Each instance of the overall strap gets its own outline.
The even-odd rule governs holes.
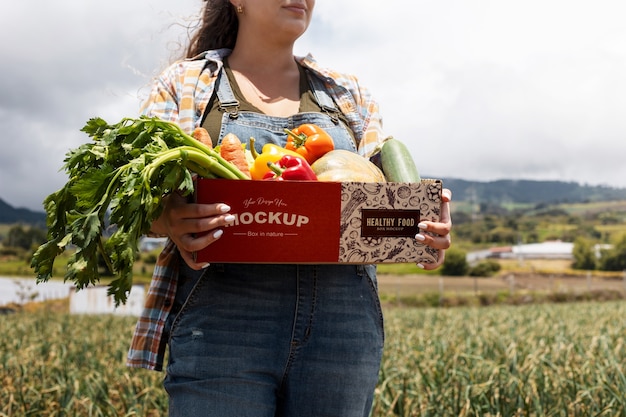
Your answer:
[[[220,109],[228,113],[231,119],[236,119],[239,115],[240,102],[236,99],[227,76],[224,68],[221,68],[216,84],[216,90]]]
[[[327,92],[326,88],[321,80],[317,77],[306,70],[307,77],[311,88],[316,100],[322,111],[328,115],[335,124],[339,123],[338,115],[340,111],[335,104],[334,100],[330,96]]]

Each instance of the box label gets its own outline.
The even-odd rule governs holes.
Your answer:
[[[420,219],[420,210],[401,210],[379,209],[362,209],[362,222],[361,237],[414,237],[418,231],[417,225]]]

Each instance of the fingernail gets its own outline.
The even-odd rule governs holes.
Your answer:
[[[421,234],[416,234],[415,237],[416,240],[419,241],[423,241],[425,240],[425,236]]]
[[[206,263],[200,268],[204,269],[208,268],[210,265],[210,263]]]
[[[222,204],[219,208],[219,210],[223,213],[229,212],[231,209],[231,207],[225,204]]]
[[[213,234],[213,238],[217,239],[221,237],[223,233],[223,229],[222,231],[221,229],[216,231]]]
[[[421,263],[416,263],[416,266],[420,268],[420,269],[424,269],[424,265]]]
[[[417,227],[422,230],[426,230],[427,229],[427,225],[424,223],[418,223]]]
[[[234,221],[235,220],[235,216],[231,214],[229,215],[228,215],[223,219],[228,223],[230,223]]]

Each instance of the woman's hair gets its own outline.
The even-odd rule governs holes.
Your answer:
[[[205,0],[206,4],[202,12],[201,21],[197,24],[199,26],[191,36],[189,45],[186,52],[186,57],[191,58],[205,51],[210,50],[224,48],[233,48],[235,44],[238,28],[238,22],[236,10],[229,0]]]

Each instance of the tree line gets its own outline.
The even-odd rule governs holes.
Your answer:
[[[573,269],[588,270],[619,271],[626,271],[626,234],[611,247],[602,247],[593,241],[589,239],[582,237],[577,238],[574,242],[574,246],[573,251],[574,261],[572,265]]]
[[[626,223],[626,211],[616,210],[612,211],[592,210],[586,213],[573,215],[559,205],[539,203],[530,208],[509,210],[496,203],[483,202],[479,205],[478,210],[474,213],[453,210],[452,216],[454,223],[452,234],[453,246],[446,254],[446,260],[441,272],[446,275],[462,275],[489,276],[499,271],[499,265],[494,261],[484,261],[476,265],[469,265],[466,260],[467,251],[482,247],[514,245],[524,243],[537,243],[548,240],[559,240],[574,243],[572,268],[583,270],[594,270],[617,271],[626,270],[626,226],[619,228]],[[0,236],[3,254],[29,256],[35,248],[46,241],[46,230],[36,226],[15,225],[10,228],[6,236]],[[613,226],[614,233],[602,232],[600,226]]]
[[[574,243],[572,268],[583,270],[626,271],[626,213],[623,209],[609,210],[591,210],[578,214],[572,214],[559,205],[551,205],[540,203],[530,208],[509,210],[498,204],[485,202],[480,204],[474,213],[452,211],[452,217],[454,222],[453,233],[454,245],[460,254],[453,250],[446,254],[446,261],[455,267],[447,273],[451,275],[465,275],[473,269],[468,265],[463,265],[464,251],[481,247],[508,246],[520,244],[537,243],[550,240],[558,240]],[[488,265],[480,265],[480,269],[493,273],[493,268]]]

